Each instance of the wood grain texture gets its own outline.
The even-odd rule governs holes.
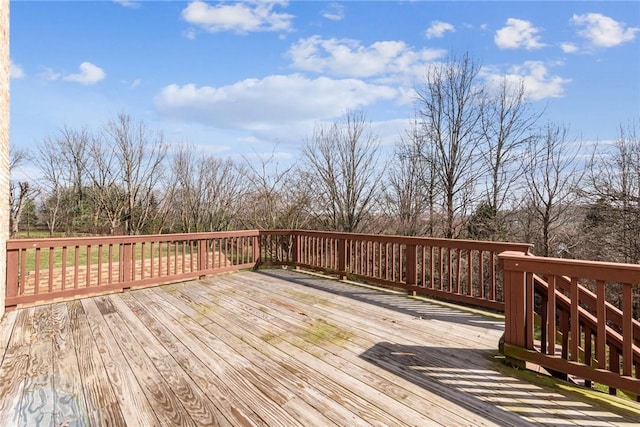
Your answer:
[[[36,426],[46,426],[57,425],[58,415],[55,411],[55,400],[53,376],[53,334],[56,332],[52,329],[51,306],[41,306],[34,308],[33,319],[33,331],[30,337],[31,343],[29,350],[29,357],[25,383],[20,404],[18,410],[18,418],[17,425]]]
[[[8,342],[0,370],[0,420],[5,420],[10,423],[17,424],[19,417],[19,410],[21,403],[28,368],[31,339],[33,332],[33,313],[34,309],[25,309],[23,310],[15,311],[15,320],[11,329],[12,333]]]
[[[84,308],[81,302],[76,300],[67,304],[69,319],[68,323],[74,346],[73,350],[76,355],[78,367],[78,375],[76,379],[77,387],[82,387],[85,406],[85,417],[90,425],[102,426],[113,425],[125,425],[125,420],[110,382],[103,377],[106,373],[106,368],[104,364],[96,342],[93,338]]]
[[[91,337],[95,344],[95,348],[100,356],[104,371],[100,366],[100,361],[95,360],[96,378],[90,381],[108,381],[118,402],[121,409],[121,417],[127,420],[127,424],[132,426],[141,425],[156,425],[160,423],[158,416],[147,399],[145,391],[136,378],[134,371],[130,366],[127,358],[120,348],[116,336],[112,334],[109,326],[101,314],[96,304],[96,299],[86,299],[81,301],[82,306]],[[114,406],[107,397],[103,408],[102,404],[92,407],[92,418],[100,420],[100,425],[110,425],[108,421],[111,415],[117,415],[117,411],[113,410]],[[96,391],[97,396],[91,397],[88,401],[99,400],[102,393],[106,394],[110,392],[106,391]],[[105,385],[96,385],[97,388]]]
[[[147,311],[128,295],[111,297],[122,319],[127,321],[128,326],[142,348],[197,426],[230,426],[230,423],[190,376],[191,371],[185,371],[176,359],[194,357],[183,347],[176,345],[180,338],[167,333],[165,328],[152,317]],[[124,302],[129,301],[129,306]]]
[[[184,408],[172,390],[170,385],[164,380],[161,374],[145,351],[135,335],[129,329],[126,322],[116,311],[111,297],[100,297],[95,299],[96,306],[103,315],[106,323],[113,334],[116,342],[150,404],[152,412],[157,416],[160,424],[183,426],[192,426],[196,425]]]
[[[492,361],[502,329],[500,320],[388,293],[285,270],[247,272],[10,312],[0,327],[0,425],[17,426],[262,426],[406,426],[585,425],[610,426],[639,425],[640,418],[626,413],[613,413],[592,403],[577,402],[561,394],[509,376]]]

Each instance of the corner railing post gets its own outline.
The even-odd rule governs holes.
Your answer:
[[[526,273],[510,270],[510,264],[518,261],[514,261],[504,258],[510,252],[503,252],[499,257],[500,266],[503,270],[504,284],[505,330],[505,344],[525,349],[527,345],[527,311]]]
[[[19,270],[18,266],[19,254],[19,250],[7,250],[6,287],[6,300],[18,296],[19,286]]]

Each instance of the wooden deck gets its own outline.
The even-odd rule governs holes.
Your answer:
[[[608,411],[594,404],[576,400],[508,375],[509,371],[494,359],[503,327],[501,320],[409,298],[286,270],[270,270],[259,272],[245,272],[202,280],[17,310],[8,314],[0,326],[0,424],[10,426],[199,426],[210,425],[233,426],[265,425],[274,426],[414,426],[551,425],[609,426],[638,425],[640,418]]]

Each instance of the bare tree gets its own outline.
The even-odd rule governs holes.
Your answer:
[[[113,235],[121,223],[126,209],[127,199],[121,180],[121,170],[116,157],[115,151],[100,138],[93,138],[89,150],[89,162],[87,162],[87,174],[91,181],[91,186],[88,195],[92,201],[93,206],[94,224],[96,226],[106,223],[108,230],[108,234]]]
[[[105,129],[105,139],[104,143],[110,146],[115,157],[115,166],[119,175],[126,203],[124,213],[125,233],[130,234],[139,234],[149,219],[154,205],[150,202],[156,197],[154,193],[162,176],[163,168],[163,161],[167,152],[167,147],[161,134],[151,134],[144,123],[140,122],[136,123],[127,114],[119,114],[115,120],[109,121]]]
[[[538,234],[537,239],[540,243],[536,248],[540,247],[539,255],[548,256],[557,250],[563,248],[554,247],[557,242],[567,246],[572,239],[569,235],[563,243],[559,241],[563,231],[562,227],[570,223],[572,214],[576,211],[577,190],[578,185],[584,174],[584,168],[578,156],[582,145],[569,137],[567,128],[550,123],[545,126],[541,134],[530,141],[527,156],[529,166],[526,172],[527,180],[527,207],[537,226]]]
[[[12,238],[16,237],[19,231],[19,227],[25,205],[29,199],[33,197],[35,190],[33,186],[27,181],[15,181],[11,180],[9,191],[10,221],[10,234]],[[29,157],[28,151],[23,149],[10,149],[9,173],[15,172],[15,169],[25,162]]]
[[[486,197],[483,205],[485,214],[483,227],[488,231],[483,238],[493,239],[506,237],[506,230],[502,229],[504,223],[505,205],[509,197],[518,193],[521,189],[520,185],[524,170],[522,163],[522,155],[534,133],[534,127],[540,115],[533,112],[526,96],[525,86],[523,80],[515,83],[504,77],[494,89],[494,93],[484,98],[481,120],[483,143],[481,151],[486,171],[485,177]]]
[[[60,161],[60,147],[54,139],[47,137],[38,148],[38,155],[33,159],[41,174],[41,185],[44,191],[44,201],[41,210],[45,222],[49,231],[51,237],[58,226],[59,214],[62,208],[62,202],[66,184],[66,169],[63,162]]]
[[[481,172],[479,158],[478,148],[482,140],[480,129],[482,111],[483,89],[477,85],[479,66],[466,54],[460,58],[453,57],[446,63],[430,67],[427,72],[424,85],[416,89],[417,95],[417,106],[422,122],[426,143],[433,146],[432,157],[434,173],[442,192],[442,203],[445,216],[444,237],[449,238],[457,237],[462,229],[463,218],[475,195],[477,178]]]
[[[428,231],[432,232],[432,217],[434,209],[435,180],[431,179],[430,173],[432,170],[420,125],[417,120],[413,120],[405,136],[401,137],[395,148],[393,161],[387,171],[387,182],[384,187],[385,201],[385,207],[394,225],[393,232],[401,235],[422,235]],[[430,214],[429,218],[425,222],[425,215]]]
[[[318,125],[314,131],[313,136],[302,149],[304,180],[311,194],[315,195],[314,203],[312,208],[319,223],[332,230],[351,232],[360,231],[371,216],[383,176],[379,164],[379,139],[373,134],[364,112],[348,111],[342,119],[328,126]]]
[[[586,217],[589,236],[598,239],[602,253],[597,255],[612,261],[635,263],[640,262],[640,135],[637,131],[640,127],[640,120],[619,126],[618,138],[613,146],[604,146],[598,154],[591,160],[589,175],[589,187],[587,192],[591,199],[592,205]]]
[[[89,220],[91,213],[85,195],[87,178],[85,174],[91,135],[86,128],[76,130],[63,126],[55,136],[45,138],[38,148],[38,155],[34,157],[34,162],[40,173],[40,184],[44,192],[43,202],[40,208],[42,216],[51,234],[61,225],[64,225],[67,233],[73,233],[76,226]]]
[[[309,201],[309,194],[300,182],[300,174],[294,165],[282,168],[273,151],[270,155],[265,156],[254,153],[253,160],[248,157],[244,157],[244,167],[238,169],[248,184],[244,199],[244,214],[240,216],[244,227],[263,229],[297,229],[306,228],[311,220],[306,211]]]
[[[170,170],[169,184],[166,189],[168,208],[180,222],[180,231],[187,232],[214,231],[220,231],[232,228],[244,186],[235,164],[231,159],[222,159],[199,153],[190,145],[180,145],[174,153]]]

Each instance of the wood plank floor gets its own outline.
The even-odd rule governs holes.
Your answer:
[[[0,327],[0,425],[19,426],[417,426],[549,425],[612,426],[638,425],[640,419],[608,411],[594,404],[581,402],[505,374],[495,359],[503,321],[393,294],[287,270],[268,270],[219,276],[202,280],[17,310],[8,314]]]

